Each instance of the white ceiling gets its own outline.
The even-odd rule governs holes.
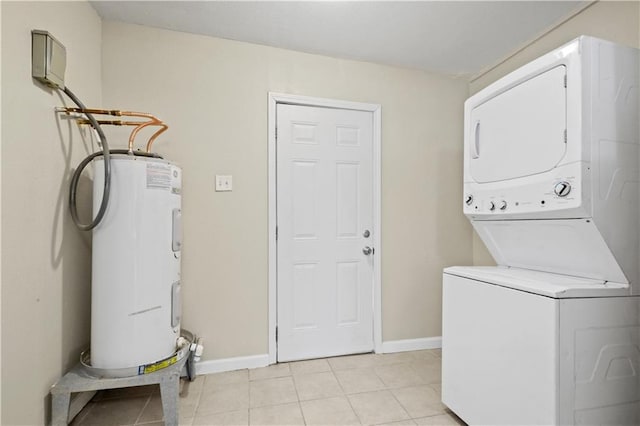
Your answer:
[[[420,1],[416,2],[324,1],[255,2],[235,1],[91,1],[101,18],[254,43],[343,58],[368,61],[412,68],[450,75],[473,75],[498,62],[590,3],[586,1]]]

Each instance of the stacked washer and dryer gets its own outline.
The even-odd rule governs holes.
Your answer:
[[[452,267],[443,270],[443,328],[442,401],[468,424],[564,424],[640,424],[640,210],[639,51],[584,35],[526,65],[469,98],[465,104],[464,163],[464,211],[499,267]]]

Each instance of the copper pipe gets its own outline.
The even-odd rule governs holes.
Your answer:
[[[159,126],[162,128],[153,134],[147,143],[146,148],[147,152],[150,152],[151,147],[156,138],[162,133],[168,129],[168,125],[160,121],[149,121],[145,122],[133,121],[111,120],[98,120],[99,124],[122,126],[137,126],[132,132],[129,139],[129,150],[132,151],[134,139],[139,131],[146,127],[153,125]],[[92,124],[86,119],[78,119],[77,122],[82,125],[84,124],[88,125]]]
[[[136,121],[109,120],[108,120],[97,120],[98,124],[112,125],[119,126],[136,126],[134,130],[130,134],[128,142],[128,150],[133,153],[133,149],[134,141],[135,137],[140,130],[151,125],[158,125],[159,123],[152,121],[148,121],[144,122]],[[88,120],[82,119],[77,120],[79,124],[91,124]]]
[[[131,153],[133,150],[134,140],[138,132],[144,128],[153,125],[159,125],[159,123],[152,121],[148,121],[150,122],[144,122],[135,128],[134,129],[131,133],[128,144],[128,149]]]
[[[132,111],[110,110],[102,109],[95,109],[89,108],[85,109],[68,107],[69,108],[61,108],[60,110],[68,112],[85,113],[98,114],[102,115],[125,116],[147,118],[155,122],[161,122],[161,120],[155,116],[149,113],[140,112]]]
[[[162,127],[154,133],[148,141],[146,147],[147,152],[150,152],[153,143],[159,135],[168,129],[168,125],[153,115],[149,113],[130,111],[113,110],[89,108],[80,108],[66,107],[58,109],[61,111],[80,113],[98,114],[103,115],[122,116],[146,118],[150,121],[134,121],[112,120],[98,120],[97,123],[100,124],[120,126],[136,126],[130,135],[128,143],[128,151],[133,152],[134,139],[140,131],[146,127],[154,125]],[[91,125],[90,121],[86,119],[77,119],[78,124],[87,124]]]
[[[117,110],[96,109],[92,108],[83,109],[81,108],[68,107],[63,109],[67,112],[72,112],[85,113],[105,115],[122,116],[121,111]]]
[[[135,117],[139,117],[148,118],[154,121],[161,122],[161,120],[153,115],[149,113],[140,112],[128,111],[118,111],[122,114],[120,115]]]
[[[100,124],[120,126],[135,126],[146,123],[153,123],[159,125],[162,123],[160,122],[156,123],[151,121],[147,122],[141,121],[134,121],[112,120],[98,120],[97,122]],[[78,124],[83,125],[91,125],[90,121],[86,119],[77,119]]]
[[[70,112],[86,113],[106,115],[121,116],[126,116],[148,118],[159,123],[161,120],[155,116],[149,113],[132,111],[113,110],[101,109],[95,109],[89,108],[85,109],[77,108],[64,108],[65,111]]]
[[[162,128],[155,132],[152,136],[147,143],[146,148],[146,152],[149,153],[151,152],[151,147],[156,138],[162,133],[168,129],[168,125],[161,123],[163,124],[159,124]]]
[[[149,113],[130,111],[114,110],[102,109],[88,108],[84,109],[72,107],[68,107],[63,109],[68,112],[88,113],[105,115],[122,116],[128,116],[149,118],[155,121],[161,121],[156,117]]]

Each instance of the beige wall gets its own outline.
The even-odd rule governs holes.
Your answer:
[[[440,336],[441,269],[447,265],[493,262],[461,213],[462,104],[469,90],[468,82],[421,72],[111,22],[102,23],[87,2],[2,2],[0,7],[2,24],[2,139],[1,156],[2,207],[2,353],[2,424],[43,424],[49,416],[48,388],[73,364],[89,339],[90,241],[71,224],[66,208],[67,186],[70,171],[93,146],[73,125],[57,118],[52,108],[68,101],[34,83],[30,77],[30,29],[49,30],[68,47],[67,84],[89,105],[147,110],[165,119],[172,127],[157,143],[157,150],[184,167],[185,252],[183,265],[185,326],[208,338],[205,360],[267,353],[267,93],[271,91],[382,104],[383,135],[383,340]],[[472,93],[532,59],[583,33],[639,46],[639,2],[602,2],[594,5],[469,84]],[[233,174],[234,192],[218,194],[213,191],[215,174]],[[110,130],[114,139],[126,135]]]
[[[75,229],[67,213],[67,184],[70,171],[94,147],[86,145],[74,125],[57,117],[53,108],[63,104],[63,98],[51,90],[45,89],[31,79],[31,29],[47,29],[67,47],[67,83],[86,103],[101,104],[101,21],[88,2],[57,3],[53,2],[2,2],[2,149],[0,157],[2,164],[2,368],[2,424],[46,424],[50,408],[49,387],[76,362],[80,351],[89,344],[90,248],[88,237]]]
[[[1,378],[2,362],[2,320],[1,322],[2,314],[1,292],[2,286],[2,243],[1,245],[2,237],[2,186],[2,162],[0,157],[0,376]],[[2,390],[1,379],[0,382],[0,425],[2,422]],[[0,116],[0,155],[2,154],[2,120]],[[0,3],[0,49],[2,42],[1,30],[2,14],[2,6]],[[2,56],[0,53],[0,82],[2,78]],[[2,98],[2,85],[0,84],[0,103]],[[1,104],[0,106],[0,112],[1,110]]]
[[[512,71],[538,57],[581,35],[590,35],[634,47],[640,47],[640,2],[636,1],[623,2],[611,1],[602,1],[594,4],[560,26],[554,29],[507,60],[501,63],[494,68],[470,82],[470,93],[473,94]],[[495,264],[491,256],[477,234],[473,231],[473,251],[474,265],[488,265]]]
[[[399,68],[337,59],[250,44],[112,22],[103,22],[103,106],[154,112],[172,126],[156,145],[157,151],[184,166],[184,196],[183,201],[185,244],[183,260],[184,326],[207,338],[205,360],[268,353],[268,279],[267,210],[268,204],[267,99],[268,91],[382,104],[382,117],[383,341],[441,335],[441,271],[444,266],[471,263],[471,230],[458,205],[461,198],[462,103],[468,92],[467,82]],[[230,193],[214,193],[214,175],[232,174],[234,190]],[[109,130],[124,143],[125,133]]]

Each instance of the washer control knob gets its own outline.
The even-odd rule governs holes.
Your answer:
[[[492,201],[490,202],[489,203],[489,209],[490,211],[494,211],[496,207],[494,202]]]
[[[570,183],[565,181],[560,181],[562,182],[559,182],[555,185],[554,190],[555,194],[559,197],[564,197],[568,195],[571,191],[571,185]]]
[[[471,205],[473,202],[473,196],[470,194],[468,194],[465,198],[465,204],[467,205]]]
[[[507,206],[507,202],[504,200],[502,200],[499,204],[499,209],[503,211],[506,210]]]

